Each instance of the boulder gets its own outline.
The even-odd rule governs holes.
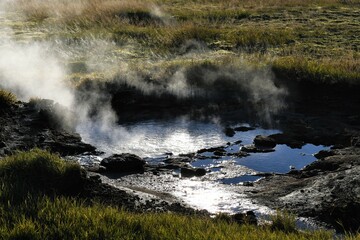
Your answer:
[[[182,167],[180,170],[181,176],[184,177],[189,177],[200,176],[204,176],[206,174],[206,170],[203,168],[196,168]]]
[[[221,146],[219,147],[206,148],[198,150],[197,153],[199,154],[207,152],[226,152],[224,148],[224,147]]]
[[[257,219],[255,213],[252,211],[248,211],[245,213],[237,213],[231,216],[234,221],[239,224],[244,224],[257,225]]]
[[[234,128],[234,131],[244,132],[254,130],[256,129],[253,127],[239,126],[241,127],[238,127]]]
[[[242,146],[238,154],[241,156],[244,153],[242,152],[251,153],[264,153],[276,151],[272,148],[266,147],[257,147],[256,145],[250,144],[252,145],[248,145]]]
[[[301,147],[305,145],[305,142],[302,140],[297,139],[296,137],[288,134],[278,133],[279,134],[275,134],[268,136],[273,139],[274,139],[277,144],[285,144],[288,146],[292,148],[303,148]]]
[[[322,150],[320,151],[314,155],[317,159],[320,159],[335,155],[335,152],[333,151]]]
[[[115,154],[107,158],[105,158],[101,161],[100,165],[106,167],[107,171],[116,172],[144,172],[144,165],[147,163],[143,159],[133,154],[125,153],[121,154]]]
[[[230,128],[231,127],[226,127],[224,130],[225,135],[229,137],[233,137],[235,134],[235,133],[234,129]]]
[[[276,145],[276,143],[274,139],[270,137],[261,135],[257,135],[253,141],[256,147],[267,148],[274,148]]]

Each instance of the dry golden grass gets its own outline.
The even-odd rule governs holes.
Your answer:
[[[112,22],[115,18],[120,19],[122,13],[145,11],[151,11],[154,5],[149,1],[143,1],[133,0],[131,1],[115,0],[45,0],[18,0],[13,2],[12,7],[19,10],[25,14],[29,19],[42,20],[49,18],[62,20],[66,22],[76,21],[85,21],[96,22],[100,21],[105,22]]]

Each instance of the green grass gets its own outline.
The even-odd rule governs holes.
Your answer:
[[[58,156],[42,150],[35,149],[28,152],[18,152],[17,154],[3,158],[0,162],[0,198],[2,202],[10,201],[13,202],[21,202],[28,197],[32,198],[45,194],[52,196],[60,194],[64,195],[72,195],[77,193],[81,190],[83,181],[83,172],[78,164],[66,162]]]
[[[311,232],[300,232],[286,233],[282,231],[273,231],[268,226],[259,227],[229,223],[225,221],[215,221],[209,218],[203,218],[195,216],[184,216],[167,213],[156,214],[152,213],[140,214],[136,214],[113,208],[100,205],[86,206],[73,199],[63,198],[56,198],[55,201],[45,197],[36,202],[25,203],[20,206],[8,206],[1,208],[2,217],[0,227],[0,236],[4,239],[167,239],[171,240],[176,239],[331,239],[331,233],[323,231]]]
[[[212,52],[225,51],[232,53],[232,59],[241,58],[273,68],[277,75],[290,81],[297,80],[310,80],[322,83],[347,82],[353,84],[360,84],[359,71],[360,54],[359,50],[360,42],[358,37],[360,30],[360,2],[356,0],[344,0],[292,1],[288,0],[224,1],[200,0],[187,1],[183,0],[173,1],[164,0],[144,1],[89,0],[79,1],[57,1],[19,0],[12,9],[27,16],[25,20],[16,20],[6,23],[17,32],[17,39],[34,34],[34,39],[41,37],[49,41],[62,41],[75,49],[80,42],[91,42],[95,39],[114,43],[114,47],[108,50],[106,58],[111,58],[115,68],[122,68],[115,63],[124,61],[144,66],[150,61],[156,64],[176,60],[190,41],[196,41],[203,45],[211,58]],[[86,64],[86,56],[80,54],[69,54],[74,57],[68,61]],[[91,72],[76,73],[78,79],[85,78],[79,75],[101,75],[105,72],[95,71]],[[131,54],[126,51],[131,45]],[[253,61],[254,55],[258,56],[257,60]]]
[[[318,231],[310,232],[293,230],[294,218],[281,216],[275,217],[275,225],[284,227],[273,227],[274,225],[253,226],[247,225],[240,225],[230,221],[226,218],[217,218],[213,219],[202,216],[186,216],[169,213],[132,213],[124,210],[95,203],[90,204],[74,197],[66,196],[66,190],[74,185],[78,185],[79,180],[83,178],[78,165],[61,159],[56,155],[37,149],[26,152],[19,152],[0,160],[0,176],[1,180],[0,197],[0,239],[7,239],[315,239],[332,239],[332,232]]]

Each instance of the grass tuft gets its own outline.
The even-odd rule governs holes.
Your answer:
[[[5,90],[0,89],[0,108],[8,108],[17,102],[17,100],[16,96],[12,93]]]
[[[0,178],[1,182],[0,191],[0,197],[2,201],[10,200],[16,202],[21,201],[29,196],[34,197],[44,194],[52,195],[57,194],[64,194],[66,195],[78,193],[81,189],[82,185],[83,173],[78,164],[63,161],[59,156],[42,150],[36,149],[26,152],[19,152],[14,155],[3,158],[0,162]]]
[[[272,222],[270,226],[270,228],[274,231],[280,231],[284,232],[289,233],[297,232],[296,227],[296,220],[295,215],[292,214],[288,212],[282,212],[278,210],[276,214],[271,216],[271,220]]]

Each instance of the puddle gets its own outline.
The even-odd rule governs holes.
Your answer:
[[[329,147],[321,146],[316,146],[311,144],[307,144],[300,149],[293,149],[285,145],[277,145],[274,152],[266,153],[260,153],[252,154],[248,157],[242,158],[236,160],[237,164],[245,166],[259,172],[265,172],[286,173],[293,169],[300,169],[311,163],[317,159],[312,155],[322,150],[330,149]]]

